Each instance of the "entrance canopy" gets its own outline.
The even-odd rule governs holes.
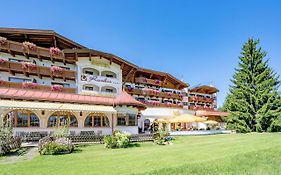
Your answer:
[[[27,101],[23,101],[5,100],[0,100],[0,108],[7,109],[19,109],[38,110],[42,110],[59,111],[63,111],[78,112],[82,111],[93,112],[105,112],[116,113],[116,111],[112,106],[94,105],[79,104],[61,103],[55,103],[43,102]]]

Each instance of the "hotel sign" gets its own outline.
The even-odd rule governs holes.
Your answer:
[[[102,76],[90,75],[81,75],[81,81],[85,81],[90,83],[91,82],[99,82],[104,83],[115,84],[119,84],[121,83],[117,80],[119,79],[114,78],[110,78]]]

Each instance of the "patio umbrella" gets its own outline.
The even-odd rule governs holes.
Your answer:
[[[167,123],[169,122],[165,119],[162,118],[154,120],[159,123]]]
[[[179,116],[177,116],[169,120],[170,123],[185,123],[198,122],[202,122],[206,120],[200,117],[194,116],[190,114],[183,114]]]
[[[203,123],[210,124],[218,124],[218,122],[213,120],[208,120]]]

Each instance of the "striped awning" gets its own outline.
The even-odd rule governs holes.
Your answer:
[[[60,111],[66,111],[75,112],[79,111],[96,112],[105,112],[116,113],[116,111],[112,106],[96,105],[77,104],[63,103],[55,103],[45,102],[25,101],[3,100],[0,100],[0,108],[5,109],[18,109],[37,110],[41,110]]]

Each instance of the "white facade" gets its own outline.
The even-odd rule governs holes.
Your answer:
[[[88,57],[79,57],[77,63],[76,61],[77,69],[77,83],[78,93],[81,94],[92,95],[96,95],[115,96],[121,93],[122,89],[122,71],[119,65],[112,63],[110,65],[110,61],[106,59],[97,57],[92,57],[90,61]]]

